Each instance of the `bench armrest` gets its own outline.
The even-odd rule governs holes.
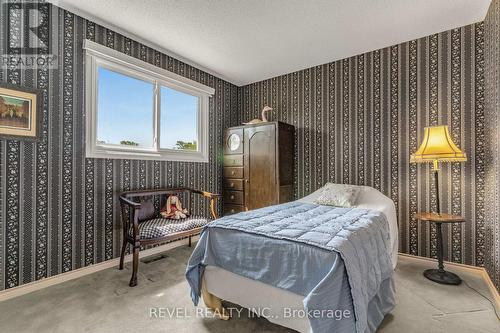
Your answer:
[[[141,203],[135,202],[122,196],[119,197],[119,198],[121,202],[126,204],[134,208],[135,209],[140,209],[141,205]]]
[[[139,233],[138,224],[139,224],[138,217],[138,212],[141,207],[141,203],[135,202],[127,198],[120,194],[119,198],[121,205],[121,209],[123,233],[124,239],[128,233],[131,226],[133,231],[133,238],[137,241],[139,237]],[[132,209],[128,215],[128,219],[125,212],[127,212],[126,208],[127,206]]]
[[[217,198],[221,196],[220,194],[212,193],[204,191],[201,191],[203,196],[211,198]]]
[[[209,199],[210,199],[210,208],[211,214],[214,219],[216,219],[218,218],[215,207],[215,203],[217,199],[218,198],[222,195],[214,193],[213,193],[205,191],[195,190],[196,189],[191,189],[189,190],[193,193],[199,194]]]

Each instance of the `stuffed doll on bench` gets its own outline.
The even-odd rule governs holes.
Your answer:
[[[168,219],[184,219],[188,217],[190,215],[187,209],[183,208],[181,203],[179,197],[175,195],[170,195],[167,200],[165,206],[161,209],[160,214],[163,218]]]

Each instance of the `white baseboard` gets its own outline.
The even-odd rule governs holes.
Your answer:
[[[36,291],[45,288],[97,272],[103,270],[119,266],[119,257],[106,261],[70,271],[36,281],[25,284],[15,287],[0,291],[0,302]],[[139,253],[140,258],[143,258],[161,253],[183,245],[188,245],[188,238],[144,250]],[[127,255],[125,258],[125,262],[132,262],[132,255]],[[199,236],[194,236],[192,239],[193,245],[199,238]]]
[[[500,313],[500,295],[485,268],[457,263],[444,261],[445,265],[455,267],[460,269],[467,270],[476,274],[482,278],[486,283],[493,298],[497,313]],[[399,256],[428,262],[437,263],[438,260],[430,258],[417,256],[412,255],[403,253],[398,253]]]

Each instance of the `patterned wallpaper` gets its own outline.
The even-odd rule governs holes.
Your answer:
[[[430,175],[430,165],[409,164],[409,155],[416,151],[422,139],[424,127],[429,125],[448,124],[454,141],[469,154],[467,163],[442,164],[442,211],[466,216],[467,223],[444,228],[445,260],[482,266],[491,251],[485,244],[485,190],[484,165],[485,161],[484,80],[484,28],[482,22],[361,55],[307,69],[242,87],[239,92],[242,115],[237,123],[257,117],[265,104],[274,107],[269,118],[296,125],[296,170],[295,196],[299,198],[315,190],[328,181],[342,183],[370,185],[380,190],[395,201],[397,207],[400,233],[400,251],[415,255],[436,257],[435,227],[416,222],[412,217],[416,211],[427,211],[435,207],[436,201]]]
[[[52,6],[50,11],[42,7],[42,15],[54,15],[53,25],[49,31],[43,31],[43,39],[51,34],[57,38],[53,42],[58,43],[59,68],[55,70],[0,68],[0,81],[42,89],[44,103],[41,141],[37,143],[4,140],[0,141],[0,289],[8,288],[113,258],[118,256],[121,239],[117,193],[123,190],[143,188],[184,185],[215,192],[220,192],[221,172],[219,165],[223,129],[233,121],[231,117],[237,109],[237,87],[224,81],[70,13]],[[206,163],[97,159],[85,159],[84,154],[84,139],[83,100],[84,94],[82,41],[85,37],[94,41],[215,88],[216,92],[210,101],[210,162]],[[0,36],[6,36],[4,17],[3,13],[0,17]],[[198,200],[194,211],[207,211],[208,207]],[[0,39],[0,54],[5,54],[5,41]]]
[[[269,118],[294,124],[297,128],[295,197],[300,197],[315,190],[327,181],[371,185],[394,199],[398,207],[400,228],[400,251],[430,257],[436,255],[435,229],[418,223],[411,217],[415,211],[431,209],[435,204],[429,166],[408,164],[409,156],[419,146],[424,126],[443,123],[449,124],[454,139],[470,158],[466,163],[443,165],[442,190],[443,210],[466,216],[468,223],[445,229],[445,258],[452,261],[485,266],[499,286],[499,258],[498,189],[488,185],[498,184],[498,124],[498,93],[498,42],[499,0],[495,0],[494,11],[485,22],[461,28],[238,88],[224,81],[68,12],[51,6],[51,12],[41,12],[57,18],[43,36],[55,35],[60,63],[57,70],[0,68],[0,81],[42,89],[44,102],[41,142],[0,140],[0,289],[8,288],[116,257],[119,253],[121,234],[116,194],[122,190],[152,187],[186,185],[219,192],[221,180],[220,154],[223,129],[259,116],[262,105],[269,104],[275,109]],[[83,85],[83,54],[81,46],[84,37],[216,88],[216,92],[210,103],[210,163],[200,163],[88,159],[84,158]],[[0,36],[5,36],[6,21],[0,15]],[[207,207],[199,200],[194,211],[204,211]],[[0,37],[0,55],[5,53],[5,41]],[[491,149],[496,152],[495,158],[489,158]]]
[[[500,0],[493,0],[486,18],[484,22],[485,36],[485,128],[486,139],[485,142],[486,146],[485,175],[485,210],[486,245],[488,250],[485,259],[485,265],[498,290],[500,290]]]

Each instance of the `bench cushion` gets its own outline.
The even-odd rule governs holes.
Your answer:
[[[208,219],[200,217],[189,217],[189,218],[177,220],[160,218],[157,218],[144,221],[139,224],[139,233],[141,239],[148,239],[164,237],[175,233],[189,230],[204,226],[209,222]],[[132,235],[132,229],[131,232]]]

